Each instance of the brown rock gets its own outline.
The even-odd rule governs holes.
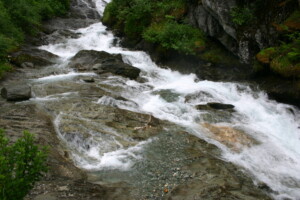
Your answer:
[[[203,123],[202,126],[208,130],[212,136],[212,138],[222,143],[234,151],[239,151],[244,147],[249,147],[258,142],[244,132],[240,130],[231,127],[225,126],[220,126],[214,125],[207,123]]]

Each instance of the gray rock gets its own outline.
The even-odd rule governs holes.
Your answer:
[[[86,19],[100,19],[100,17],[96,9],[95,3],[94,2],[90,0],[86,1],[77,0],[73,0],[72,2],[71,0],[71,16],[69,16],[73,18]]]
[[[25,62],[21,64],[21,67],[24,68],[34,68],[34,64],[30,62]]]
[[[11,55],[11,63],[19,67],[26,67],[41,66],[45,66],[53,64],[55,64],[57,59],[58,59],[58,56],[47,51],[39,49],[34,49],[23,49]]]
[[[9,101],[20,101],[27,100],[31,98],[31,87],[25,84],[23,85],[19,85],[7,86],[3,88],[2,88],[1,92],[1,96]]]
[[[84,82],[91,83],[95,82],[94,78],[92,77],[86,77],[82,79]]]
[[[110,54],[106,52],[102,51],[87,50],[83,50],[79,52],[72,58],[70,64],[69,62],[69,67],[77,69],[79,71],[93,71],[99,74],[107,73],[111,73],[117,75],[118,75],[132,79],[136,79],[139,75],[140,71],[141,70],[137,68],[123,62],[122,57],[120,54]]]

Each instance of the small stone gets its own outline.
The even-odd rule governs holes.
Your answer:
[[[23,68],[28,68],[26,67],[33,68],[34,66],[34,64],[30,62],[25,62],[21,64],[22,69]]]
[[[57,189],[60,191],[68,191],[69,190],[68,186],[62,186]]]
[[[183,178],[185,179],[187,179],[191,176],[187,175],[184,175]]]
[[[82,79],[84,82],[91,83],[95,82],[94,78],[92,77],[86,77]]]

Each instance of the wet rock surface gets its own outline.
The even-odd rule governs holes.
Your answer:
[[[110,73],[130,78],[131,79],[135,79],[138,77],[141,70],[137,68],[123,62],[121,54],[117,54],[113,55],[103,51],[85,50],[83,50],[79,52],[72,58],[70,64],[69,62],[69,67],[73,68],[79,71],[93,71],[97,73],[97,74]]]
[[[203,123],[202,126],[207,129],[214,139],[224,144],[234,151],[239,151],[246,147],[248,147],[252,146],[257,143],[256,141],[244,132],[235,128],[226,126],[220,126],[207,123]]]
[[[157,119],[148,114],[138,113],[122,109],[122,103],[130,103],[126,98],[117,95],[121,90],[116,86],[105,87],[105,76],[96,76],[93,83],[85,83],[81,77],[68,80],[40,83],[32,83],[32,88],[35,98],[40,98],[45,100],[36,100],[26,101],[19,105],[1,100],[1,107],[5,108],[0,115],[0,125],[7,130],[7,134],[14,139],[18,138],[23,129],[27,129],[36,134],[38,144],[49,145],[51,150],[48,163],[51,168],[46,177],[37,183],[26,199],[116,199],[187,199],[193,197],[211,199],[222,197],[226,199],[238,198],[268,199],[264,192],[253,184],[250,178],[231,164],[218,159],[220,152],[215,146],[185,132],[184,128],[168,122]],[[148,140],[152,141],[144,146],[145,150],[137,155],[143,159],[137,159],[131,169],[123,171],[105,166],[102,170],[83,171],[74,166],[73,162],[77,163],[75,156],[89,151],[91,147],[91,141],[96,141],[107,147],[103,153],[120,149],[128,149]],[[85,156],[87,162],[93,162],[93,157]],[[54,121],[59,117],[59,123]]]

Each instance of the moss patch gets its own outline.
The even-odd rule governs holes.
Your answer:
[[[0,79],[3,78],[3,77],[5,73],[6,72],[11,71],[13,68],[10,64],[6,63],[0,63]]]
[[[257,54],[256,57],[258,61],[264,64],[270,64],[271,61],[276,51],[277,50],[273,47],[269,47],[271,48],[264,49]]]
[[[282,43],[281,46],[268,48],[261,51],[256,55],[257,60],[262,64],[270,66],[270,70],[286,78],[300,78],[300,34],[297,32],[293,32],[295,33],[289,34],[290,41],[286,43]]]
[[[299,32],[300,28],[300,11],[298,10],[294,12],[293,12],[289,18],[284,22],[284,25],[288,27],[288,28],[294,30],[298,30]]]
[[[300,63],[294,64],[291,62],[287,56],[281,56],[279,57],[275,57],[277,58],[273,59],[270,65],[271,70],[274,72],[279,74],[284,77],[288,78],[292,77],[296,78],[300,78]]]
[[[238,59],[235,57],[225,49],[218,45],[212,42],[210,42],[206,45],[208,46],[199,56],[201,59],[206,61],[209,62],[217,64],[236,65],[240,64],[239,63]]]

